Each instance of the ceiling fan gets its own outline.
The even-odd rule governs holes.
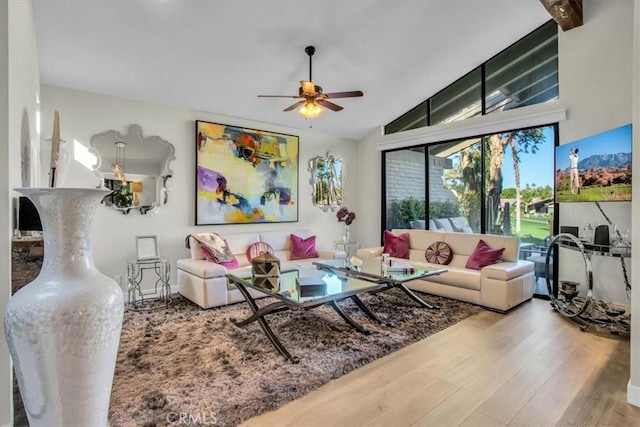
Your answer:
[[[306,118],[315,118],[321,115],[324,111],[324,107],[333,111],[339,111],[344,108],[332,102],[328,101],[328,99],[359,97],[363,96],[363,92],[358,90],[354,91],[327,93],[323,93],[322,87],[314,84],[312,80],[312,57],[316,50],[314,46],[306,46],[305,51],[309,57],[309,81],[301,81],[298,95],[258,95],[258,97],[272,97],[302,99],[282,110],[286,112],[301,107],[297,112]]]

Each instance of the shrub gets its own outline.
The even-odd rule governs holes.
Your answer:
[[[389,228],[411,228],[410,221],[417,219],[425,219],[425,201],[411,197],[410,198],[399,200],[393,200],[391,206],[391,223]]]
[[[456,217],[460,216],[460,209],[458,204],[450,200],[446,200],[444,201],[438,201],[430,202],[429,207],[429,215],[430,219]]]

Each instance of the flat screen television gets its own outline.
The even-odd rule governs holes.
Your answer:
[[[27,197],[22,196],[18,198],[17,211],[17,216],[18,220],[17,227],[18,231],[42,231],[43,229],[39,214],[33,202]]]
[[[556,147],[555,166],[555,199],[556,203],[576,202],[631,201],[632,153],[632,139],[631,124],[624,126],[568,143]]]

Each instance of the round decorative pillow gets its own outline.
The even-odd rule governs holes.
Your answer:
[[[265,254],[269,254],[274,255],[274,250],[268,243],[264,242],[255,242],[248,247],[246,254],[249,262],[251,262],[253,258],[259,255]]]
[[[425,251],[425,258],[427,262],[434,264],[447,265],[451,262],[453,255],[451,248],[448,244],[442,241],[437,241],[430,245]]]

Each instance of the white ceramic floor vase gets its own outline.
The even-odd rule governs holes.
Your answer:
[[[91,229],[93,216],[100,201],[109,191],[96,189],[54,188],[22,188],[15,190],[31,198],[40,213],[44,234],[44,258],[42,270],[35,280],[18,291],[8,302],[4,319],[5,333],[30,426],[107,426],[109,404],[124,310],[122,291],[115,281],[96,270],[91,249]]]

